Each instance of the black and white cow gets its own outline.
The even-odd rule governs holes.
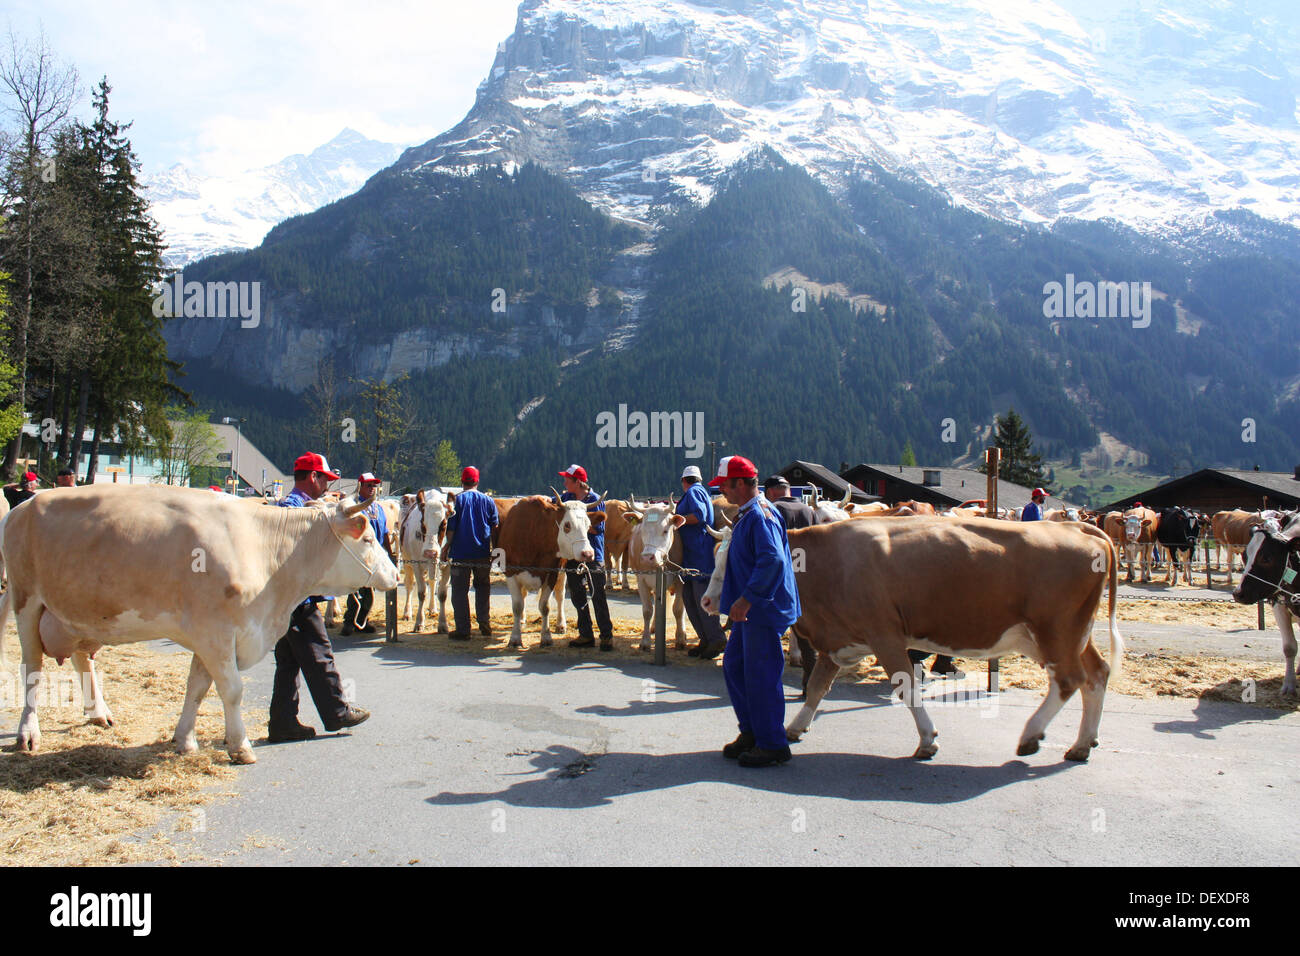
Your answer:
[[[1185,583],[1191,584],[1191,560],[1201,533],[1201,522],[1199,516],[1188,508],[1172,507],[1162,510],[1157,528],[1157,542],[1169,552],[1169,568],[1166,574],[1166,585],[1176,585],[1178,581],[1178,566],[1180,559],[1184,562]]]
[[[1281,694],[1285,696],[1296,696],[1296,667],[1297,645],[1293,625],[1294,618],[1300,615],[1300,516],[1292,514],[1281,524],[1275,519],[1268,520],[1253,529],[1243,557],[1244,567],[1241,581],[1233,591],[1233,599],[1240,604],[1253,604],[1263,600],[1271,602],[1275,621],[1282,636],[1285,672]]]

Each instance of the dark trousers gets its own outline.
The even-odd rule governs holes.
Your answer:
[[[579,638],[585,640],[593,638],[593,630],[590,610],[588,604],[587,574],[577,571],[578,563],[570,561],[567,566],[567,587],[577,614]],[[602,641],[612,640],[612,628],[605,591],[606,574],[603,566],[597,567],[589,566],[591,591],[590,599],[595,611],[596,622]]]
[[[466,635],[470,634],[469,591],[472,578],[475,595],[475,616],[481,630],[490,627],[490,564],[486,561],[453,565],[450,572],[451,599],[453,614],[454,633]]]
[[[769,750],[782,750],[788,746],[784,728],[785,694],[782,678],[785,662],[781,641],[782,629],[753,622],[733,622],[723,658],[724,678],[741,733],[753,733],[758,747]]]
[[[726,634],[721,628],[719,615],[706,614],[699,603],[708,588],[709,578],[704,577],[682,576],[682,595],[687,615],[702,647],[721,647],[726,641]]]
[[[275,646],[274,655],[276,664],[270,708],[270,727],[280,729],[291,728],[297,723],[299,707],[298,675],[301,671],[322,721],[327,724],[336,724],[344,717],[348,706],[322,617],[312,603],[294,609],[288,631]]]
[[[374,603],[373,588],[362,588],[355,592],[348,594],[343,628],[360,630],[368,624],[368,617]]]

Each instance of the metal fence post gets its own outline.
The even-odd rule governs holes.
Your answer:
[[[654,662],[656,666],[666,666],[666,612],[667,572],[665,567],[661,566],[657,569],[656,576],[654,618],[655,655]]]

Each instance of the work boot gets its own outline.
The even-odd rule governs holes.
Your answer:
[[[349,705],[339,721],[325,724],[326,731],[333,732],[361,724],[369,718],[370,713],[363,709]]]
[[[751,749],[739,755],[739,762],[742,767],[761,767],[788,762],[791,758],[792,754],[788,746],[778,750],[767,750],[756,746]]]
[[[268,728],[268,742],[274,744],[276,743],[298,741],[314,738],[317,734],[314,728],[296,722],[292,725],[283,729],[274,727]]]
[[[603,652],[608,652],[613,651],[614,647],[612,636],[602,637],[600,641],[599,649]]]
[[[568,646],[572,648],[582,648],[595,646],[596,642],[593,636],[591,636],[569,639]]]
[[[737,759],[744,753],[750,750],[754,747],[756,742],[753,733],[749,732],[741,732],[734,741],[724,746],[722,750],[723,756],[728,759]]]

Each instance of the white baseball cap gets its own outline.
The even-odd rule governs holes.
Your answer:
[[[686,467],[681,476],[681,479],[694,478],[698,480],[702,480],[702,475],[697,465],[691,465]]]

